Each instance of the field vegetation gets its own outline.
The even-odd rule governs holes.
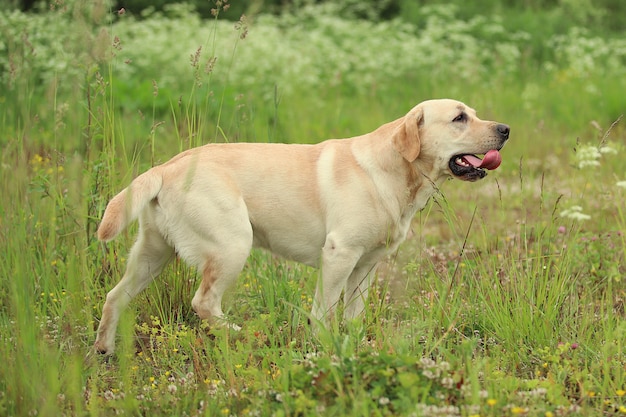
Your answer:
[[[339,415],[353,416],[626,416],[626,139],[623,115],[626,109],[626,40],[618,29],[603,24],[602,11],[585,1],[564,1],[549,9],[529,6],[512,13],[492,2],[483,14],[474,2],[469,9],[450,3],[416,7],[405,1],[397,18],[379,19],[362,11],[352,15],[333,3],[306,5],[270,15],[262,10],[228,19],[228,1],[213,5],[213,18],[203,19],[188,6],[177,5],[138,14],[100,2],[56,1],[47,12],[0,11],[0,241],[0,416],[103,416],[114,415],[249,416]],[[508,123],[513,131],[501,167],[479,183],[448,182],[414,222],[412,235],[381,268],[364,319],[313,335],[307,323],[317,271],[255,250],[225,304],[229,317],[244,328],[239,332],[210,328],[195,316],[189,302],[199,282],[196,272],[177,260],[131,306],[121,319],[116,354],[106,358],[91,352],[105,294],[121,278],[136,226],[106,246],[95,239],[95,231],[107,201],[139,173],[185,149],[210,142],[258,141],[307,143],[364,133],[403,115],[422,99],[454,97],[475,107],[482,118]]]

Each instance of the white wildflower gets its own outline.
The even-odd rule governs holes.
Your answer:
[[[623,188],[625,188],[626,190],[626,181],[620,181],[616,183],[617,186]]]
[[[441,379],[441,385],[446,388],[448,389],[452,389],[454,387],[455,383],[455,382],[452,378],[448,377],[445,377]]]
[[[424,357],[420,359],[420,364],[425,367],[432,367],[436,366],[436,362],[430,358]]]
[[[578,168],[581,169],[588,167],[600,166],[600,162],[597,160],[582,160],[578,162]]]
[[[608,145],[602,145],[604,146],[600,147],[599,152],[602,154],[616,154],[618,153],[616,149]]]
[[[595,146],[587,145],[579,148],[576,155],[577,162],[577,166],[581,169],[590,166],[599,166],[600,164],[599,160],[601,156],[599,149]]]
[[[562,211],[559,215],[561,216],[559,217],[564,217],[580,221],[592,219],[590,218],[592,217],[582,212],[582,207],[576,205]]]
[[[422,372],[423,376],[427,378],[432,380],[436,378],[437,376],[436,374],[429,370],[423,370]]]

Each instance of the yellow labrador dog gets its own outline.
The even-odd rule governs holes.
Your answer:
[[[486,176],[485,169],[496,169],[502,160],[499,151],[510,136],[508,125],[479,119],[473,109],[458,101],[445,99],[421,102],[401,118],[382,126],[370,133],[348,139],[328,140],[315,145],[234,143],[230,144],[210,144],[186,151],[138,176],[132,183],[109,202],[98,230],[99,240],[110,241],[138,217],[140,225],[139,235],[129,256],[125,276],[107,295],[94,349],[102,353],[113,353],[118,319],[123,308],[158,275],[175,253],[201,271],[202,281],[192,300],[192,305],[199,318],[224,321],[221,305],[223,293],[237,278],[253,246],[266,248],[283,257],[321,268],[322,272],[314,298],[312,317],[323,321],[331,314],[343,291],[345,319],[354,318],[362,312],[373,272],[378,261],[394,251],[406,237],[414,214],[424,206],[443,180],[453,177],[473,182]]]

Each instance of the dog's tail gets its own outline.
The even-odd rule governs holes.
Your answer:
[[[158,171],[153,168],[134,179],[129,186],[114,197],[108,204],[97,232],[98,239],[105,242],[111,240],[127,227],[129,223],[136,219],[147,204],[157,196],[161,189],[162,185],[162,177]]]

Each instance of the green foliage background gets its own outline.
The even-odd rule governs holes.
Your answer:
[[[400,17],[411,23],[420,23],[421,19],[418,10],[433,5],[452,5],[460,9],[460,18],[467,19],[481,15],[496,13],[506,16],[526,15],[525,23],[530,23],[537,28],[549,25],[546,29],[550,30],[567,28],[571,24],[600,27],[613,31],[623,30],[623,17],[626,12],[626,5],[618,0],[505,0],[468,1],[458,0],[447,1],[439,0],[335,0],[331,1],[309,0],[239,0],[229,2],[231,13],[224,17],[228,19],[236,19],[243,13],[255,14],[260,11],[278,14],[286,12],[296,12],[310,5],[329,3],[336,4],[342,17],[359,18],[374,20],[386,20]],[[148,10],[164,11],[169,6],[178,2],[168,0],[123,0],[109,3],[112,9],[124,8],[129,12],[140,15]],[[3,0],[6,8],[18,8],[36,10],[46,10],[54,6],[55,2],[45,1]],[[193,0],[184,2],[192,7],[204,18],[211,18],[216,2],[212,0]],[[524,20],[514,19],[512,23],[518,23]],[[537,19],[541,20],[542,26],[537,25]]]

